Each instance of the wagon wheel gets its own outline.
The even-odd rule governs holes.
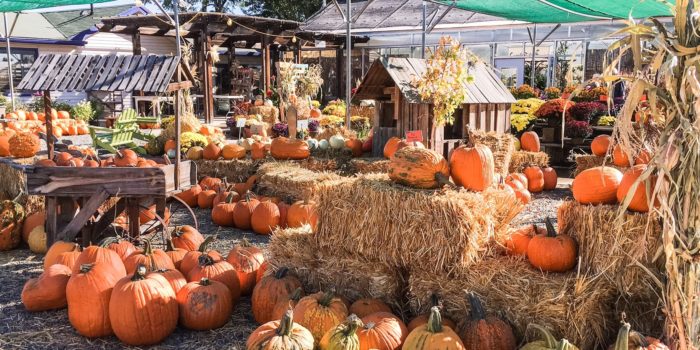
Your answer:
[[[164,219],[156,212],[151,212],[155,217],[155,219],[150,221],[152,221],[148,228],[140,231],[139,237],[144,236],[149,234],[156,229],[156,225],[160,224],[163,229],[162,231],[162,236],[163,246],[167,246],[167,239],[169,238],[167,234],[168,230],[168,225]],[[147,207],[139,204],[139,213],[146,212],[150,212],[150,209]],[[150,240],[151,240],[155,237],[151,237]],[[172,219],[172,213],[171,216]]]
[[[195,229],[199,230],[198,220],[194,212],[189,205],[176,196],[170,197],[176,201],[168,203],[167,209],[169,210],[171,219],[179,212],[184,212],[189,214],[194,224]],[[161,224],[165,231],[168,226],[161,217],[161,220],[157,220],[149,225],[146,229],[142,231],[145,234],[149,233],[155,229],[157,224]],[[148,210],[148,208],[144,206],[140,206],[140,210]],[[156,218],[159,218],[158,214],[155,213]]]

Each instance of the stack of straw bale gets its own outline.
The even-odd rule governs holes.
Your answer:
[[[490,251],[492,240],[505,231],[509,223],[522,208],[517,200],[503,191],[493,189],[483,193],[452,190],[420,190],[408,188],[394,183],[384,174],[367,174],[358,176],[355,180],[319,192],[317,199],[319,218],[317,241],[322,251],[335,252],[345,255],[377,260],[397,268],[408,268],[415,266],[435,272],[445,272],[457,267],[466,266],[479,260]]]
[[[500,134],[493,132],[486,132],[475,130],[470,130],[469,139],[475,144],[483,144],[490,148],[493,154],[494,158],[495,172],[503,176],[508,175],[509,167],[514,150],[515,138],[509,134]]]
[[[380,262],[356,258],[351,256],[341,256],[326,252],[319,251],[312,232],[309,226],[299,228],[277,229],[273,234],[268,247],[269,261],[273,269],[286,267],[301,280],[308,293],[320,291],[333,291],[348,298],[352,301],[362,298],[379,298],[393,306],[395,310],[402,310],[404,306],[404,299],[406,283],[405,275],[401,270],[395,269]]]
[[[254,161],[250,159],[242,159],[240,160],[197,160],[193,162],[197,164],[197,173],[199,177],[210,176],[220,178],[227,178],[228,182],[244,182],[251,176],[256,173],[258,168],[263,161]]]
[[[352,179],[343,177],[334,173],[326,172],[316,172],[301,167],[293,162],[269,162],[260,166],[257,173],[259,176],[258,187],[265,195],[276,196],[290,201],[303,200],[311,200],[316,196],[344,183],[352,181]]]
[[[565,337],[581,349],[593,349],[607,344],[617,330],[619,318],[611,307],[615,292],[605,280],[572,272],[561,274],[548,274],[532,268],[525,259],[517,257],[497,257],[484,260],[465,269],[449,274],[434,274],[424,270],[411,270],[409,281],[409,300],[412,313],[419,314],[427,312],[431,306],[431,296],[435,293],[442,301],[447,315],[458,322],[467,318],[471,309],[465,292],[475,292],[480,298],[489,312],[497,314],[512,323],[517,337],[523,339],[528,323],[537,323],[550,329],[557,338]]]
[[[33,213],[44,209],[44,196],[26,195],[26,177],[22,171],[14,168],[4,162],[0,162],[0,177],[3,181],[0,181],[0,200],[12,200],[16,198],[19,204],[23,205],[26,213]],[[11,160],[12,162],[24,165],[29,165],[34,164],[39,157],[33,157],[29,158],[16,158]]]
[[[543,152],[515,151],[512,155],[510,162],[508,171],[511,173],[516,172],[521,172],[526,166],[531,165],[542,167],[546,167],[549,166],[549,156],[547,153]]]
[[[351,171],[357,174],[380,173],[388,173],[390,161],[388,159],[380,158],[365,159],[352,159],[350,162]]]
[[[583,171],[591,168],[598,167],[603,165],[612,167],[623,172],[628,168],[624,168],[613,165],[610,157],[602,157],[594,155],[576,155],[575,158],[576,166],[574,174],[574,177]]]

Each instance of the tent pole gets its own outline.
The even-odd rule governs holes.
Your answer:
[[[427,9],[427,2],[423,0],[422,5],[422,26],[421,47],[421,56],[420,54],[421,60],[425,58],[426,39],[427,23],[426,15]]]
[[[12,104],[13,108],[14,108],[15,101],[14,86],[12,70],[11,54],[10,37],[10,33],[8,29],[8,26],[6,12],[3,12],[4,27],[6,43],[6,50],[8,65],[8,73],[10,92],[10,100]]]
[[[535,88],[535,63],[536,55],[537,41],[536,37],[537,33],[537,26],[535,23],[532,38],[532,43],[533,47],[531,64],[531,68],[530,79],[531,77],[530,85]]]
[[[352,39],[351,35],[352,25],[352,15],[351,0],[347,0],[346,15],[346,128],[350,129],[351,125],[351,114],[352,82],[352,58],[351,54],[352,46]]]

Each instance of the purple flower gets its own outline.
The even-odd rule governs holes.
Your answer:
[[[315,119],[310,119],[308,124],[308,128],[309,132],[315,132],[319,131],[319,121]]]
[[[273,125],[272,130],[273,132],[279,136],[281,136],[288,137],[289,133],[288,126],[286,123],[277,123]]]

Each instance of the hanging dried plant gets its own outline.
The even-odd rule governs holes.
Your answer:
[[[299,75],[297,83],[297,95],[312,98],[317,96],[322,86],[324,81],[322,77],[322,67],[317,64],[315,65],[310,65],[304,73]]]

